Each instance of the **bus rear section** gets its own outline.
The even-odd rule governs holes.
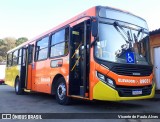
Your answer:
[[[96,6],[80,14],[64,23],[37,37],[33,40],[31,40],[14,49],[10,50],[7,54],[6,84],[15,87],[15,92],[18,94],[22,94],[24,90],[28,90],[36,92],[41,92],[56,95],[57,102],[64,105],[69,103],[70,98],[79,98],[89,100],[102,100],[109,101],[132,100],[152,98],[155,93],[155,84],[153,81],[153,68],[150,61],[149,40],[149,33],[146,21],[143,19],[125,11],[111,8],[110,7]]]

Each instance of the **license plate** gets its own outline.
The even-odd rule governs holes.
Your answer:
[[[142,94],[142,90],[132,90],[132,95],[141,95]]]

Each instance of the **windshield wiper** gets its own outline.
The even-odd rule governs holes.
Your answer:
[[[138,32],[136,37],[135,32],[134,35],[135,44],[136,44],[138,49],[138,53],[141,54],[141,45],[137,43],[141,40],[142,40],[144,33],[144,29],[142,27]],[[140,32],[141,34],[142,32],[141,37],[138,41],[138,39],[140,35]]]
[[[131,48],[132,44],[131,43],[132,41],[129,31],[126,32],[122,26],[117,22],[114,22],[113,26],[114,26],[117,31],[118,33],[119,31],[119,33],[125,41],[126,43],[127,44],[123,44],[121,47],[121,49],[117,50],[115,53],[115,54],[118,58],[124,51],[125,50],[129,50],[127,49]],[[121,32],[120,30],[121,28]],[[124,35],[125,33],[125,37]]]
[[[138,31],[137,36],[134,34],[135,42],[138,42],[139,40],[138,39],[140,35],[140,33],[142,33],[141,36],[140,40],[143,38],[144,33],[144,29],[142,28]]]
[[[130,44],[131,41],[133,40],[131,38],[129,33],[129,31],[126,32],[121,25],[117,21],[116,22],[115,21],[113,25],[117,31],[119,32],[120,35],[122,36],[123,39],[126,41],[126,43],[129,43]],[[122,34],[122,32],[120,31],[120,29],[123,31],[124,34],[128,37],[127,38]],[[119,28],[121,28],[119,29]],[[118,27],[119,27],[119,28]]]

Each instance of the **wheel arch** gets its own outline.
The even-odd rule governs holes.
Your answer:
[[[52,81],[51,92],[52,95],[56,93],[56,85],[58,81],[59,78],[63,77],[64,79],[65,80],[64,76],[62,74],[59,74],[55,75],[55,76]],[[66,82],[67,81],[65,81],[65,82]]]

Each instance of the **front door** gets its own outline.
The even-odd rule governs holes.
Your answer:
[[[28,73],[27,84],[27,88],[31,90],[32,89],[33,75],[33,70],[35,66],[34,67],[33,58],[34,48],[34,44],[30,44],[32,45],[28,45],[28,65],[27,70],[28,68],[28,72],[27,75]]]
[[[22,86],[20,87],[25,88],[26,88],[27,80],[26,81],[27,75],[27,48],[25,47],[24,46],[20,52],[19,52],[21,56],[21,68],[20,75],[20,79]]]
[[[160,57],[159,59],[160,51],[160,47],[156,47],[158,48],[154,48],[154,69],[155,73],[156,85],[156,89],[159,90],[160,90]]]
[[[70,66],[69,83],[69,95],[73,95],[85,97],[89,97],[87,96],[89,89],[88,91],[89,83],[89,41],[90,35],[90,22],[89,20],[81,23],[72,27],[71,32],[70,49]]]
[[[28,45],[28,46],[23,48],[22,55],[22,61],[21,65],[22,63],[21,68],[21,75],[20,75],[23,82],[23,88],[25,88],[29,90],[31,90],[32,76],[32,70],[33,66],[32,65],[33,57],[33,53],[34,45]]]

